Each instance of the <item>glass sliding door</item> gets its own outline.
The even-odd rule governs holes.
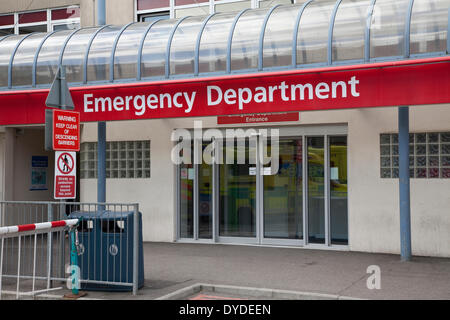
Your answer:
[[[224,163],[219,165],[219,236],[224,237],[256,237],[256,143],[255,139],[246,138],[231,145],[225,144],[223,148]]]
[[[318,137],[306,137],[307,143],[307,186],[308,190],[307,194],[308,208],[308,242],[311,243],[325,244],[325,185],[324,136]]]
[[[303,239],[303,185],[302,172],[303,162],[302,138],[281,138],[279,142],[278,158],[271,161],[278,160],[278,165],[264,167],[263,190],[263,234],[264,238],[286,239]],[[272,155],[272,147],[269,143],[268,148],[268,154]]]
[[[316,245],[325,246],[348,245],[348,221],[347,142],[346,129],[337,129],[304,127],[306,128],[286,128],[274,141],[259,133],[222,141],[196,141],[191,143],[191,153],[183,156],[191,160],[191,164],[178,165],[178,231],[180,239],[189,239],[213,242],[279,245]],[[219,161],[214,164],[206,158],[207,154]],[[196,164],[192,164],[196,158],[203,160]],[[259,159],[258,154],[264,157]]]
[[[330,222],[331,244],[344,245],[348,244],[348,204],[347,171],[347,136],[331,136],[329,140],[330,192]]]

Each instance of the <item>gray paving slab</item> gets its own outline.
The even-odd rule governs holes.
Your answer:
[[[126,293],[102,292],[88,292],[88,298],[113,299],[156,299],[187,287],[201,283],[219,286],[232,286],[273,290],[302,292],[365,299],[450,299],[450,258],[413,257],[411,262],[401,262],[399,255],[365,253],[357,252],[316,250],[297,248],[210,244],[164,243],[144,243],[145,269],[145,285],[136,296]],[[371,265],[379,266],[381,273],[381,289],[368,289],[366,284],[369,276],[366,269]]]

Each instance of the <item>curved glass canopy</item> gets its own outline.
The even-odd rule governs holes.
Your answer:
[[[414,58],[421,56],[437,56],[449,54],[450,42],[447,36],[449,30],[450,0],[303,0],[294,5],[277,5],[270,8],[248,9],[234,13],[225,13],[140,23],[133,23],[123,26],[104,26],[24,35],[0,37],[0,90],[40,87],[49,87],[60,64],[66,66],[66,76],[71,85],[82,85],[182,78],[234,73],[248,73],[279,69],[294,69],[345,64],[353,64]]]

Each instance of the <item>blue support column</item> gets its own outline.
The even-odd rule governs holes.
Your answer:
[[[97,162],[97,170],[98,174],[97,181],[97,202],[102,203],[106,202],[106,122],[98,122],[98,129]],[[97,21],[98,25],[106,25],[106,9],[105,0],[97,0]],[[98,209],[103,211],[104,207]]]
[[[409,106],[402,106],[398,108],[399,149],[399,193],[400,215],[400,241],[401,261],[409,261],[411,258],[411,229],[410,206],[410,190],[409,145]],[[404,54],[405,59],[410,57],[410,30],[412,11],[414,3],[414,0],[409,0],[409,5],[406,18],[404,37],[405,41]]]
[[[409,152],[409,107],[403,106],[398,108],[399,150],[399,186],[400,220],[400,231],[401,261],[409,261],[411,258],[411,233],[410,210],[410,187]]]
[[[97,167],[98,171],[97,190],[97,202],[102,203],[106,202],[106,122],[98,122],[98,141],[97,160],[98,162]]]
[[[106,5],[105,0],[97,0],[97,25],[101,26],[106,24]]]
[[[448,10],[448,22],[447,31],[447,35],[450,34],[450,7]],[[450,52],[450,37],[447,36],[447,54],[449,54]]]

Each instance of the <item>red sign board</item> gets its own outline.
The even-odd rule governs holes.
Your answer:
[[[54,198],[57,199],[75,199],[75,195],[76,179],[74,176],[56,176],[55,181],[55,191]]]
[[[439,104],[450,103],[450,56],[443,57],[348,66],[341,66],[214,77],[186,79],[79,87],[70,90],[76,110],[80,112],[81,122],[211,116],[289,112],[321,110]],[[44,108],[48,90],[12,91],[0,91],[0,125],[31,124],[44,123]]]
[[[53,112],[53,150],[70,151],[80,151],[80,113],[78,112],[64,110],[54,109]]]
[[[55,154],[55,169],[54,192],[54,199],[74,199],[76,196],[76,152],[68,152],[56,151]]]
[[[299,112],[291,112],[289,113],[279,113],[273,114],[269,113],[265,114],[250,114],[240,115],[220,116],[216,119],[218,124],[252,124],[261,123],[276,122],[299,121]]]

